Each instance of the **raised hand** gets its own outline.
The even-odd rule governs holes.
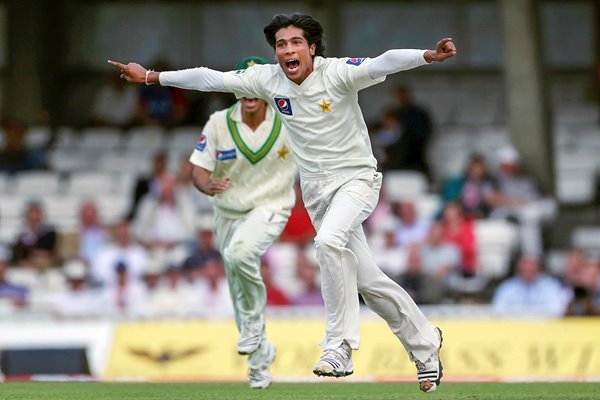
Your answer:
[[[428,62],[436,61],[441,62],[445,61],[447,59],[456,55],[457,51],[452,38],[444,38],[437,42],[435,51],[431,50],[427,50],[424,55],[425,60]]]
[[[146,82],[146,68],[136,63],[132,63],[124,64],[114,61],[108,60],[108,63],[114,66],[115,68],[120,69],[121,75],[119,76],[129,82],[141,84]]]
[[[451,57],[455,55],[457,51],[452,39],[453,38],[444,38],[437,43],[436,48],[436,54],[438,58],[437,61],[442,62],[446,59]]]

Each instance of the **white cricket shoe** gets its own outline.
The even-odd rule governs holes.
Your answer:
[[[257,320],[247,320],[242,323],[240,335],[237,344],[237,349],[238,353],[244,355],[249,354],[257,350],[260,345],[262,340],[263,328],[262,320],[261,319]]]
[[[267,361],[263,365],[256,369],[252,368],[248,369],[248,374],[249,384],[252,389],[265,389],[270,386],[272,378],[270,370],[270,366],[273,362],[275,358],[276,351],[274,346],[271,342],[267,342],[268,348],[268,352]]]
[[[436,327],[440,338],[440,347],[424,362],[415,359],[415,362],[417,370],[417,374],[420,390],[424,392],[434,392],[440,384],[443,373],[443,368],[442,363],[439,357],[439,353],[442,346],[442,331]]]
[[[344,340],[338,348],[334,349],[325,349],[322,355],[313,370],[313,373],[319,376],[325,376],[342,377],[350,375],[353,373],[353,365],[351,356],[352,354],[352,350],[348,343]]]

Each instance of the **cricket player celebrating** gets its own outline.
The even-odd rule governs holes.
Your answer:
[[[275,348],[267,338],[265,332],[264,310],[266,303],[266,290],[260,272],[260,258],[280,234],[286,224],[295,200],[293,186],[296,174],[296,166],[289,152],[281,119],[264,100],[243,97],[229,109],[215,112],[205,126],[190,160],[195,165],[193,177],[195,186],[201,191],[211,196],[215,211],[215,231],[219,249],[223,257],[235,313],[236,323],[240,333],[237,348],[239,353],[248,355],[248,377],[251,388],[267,388],[271,382],[270,366],[275,356]],[[236,64],[236,70],[240,71],[257,64],[267,64],[266,60],[259,57],[248,57]]]
[[[288,130],[288,142],[299,168],[303,198],[316,230],[315,245],[321,271],[322,289],[326,311],[326,336],[322,344],[324,351],[312,372],[320,376],[345,376],[353,373],[352,351],[359,348],[359,291],[368,306],[384,319],[403,345],[416,366],[420,389],[429,392],[436,390],[442,376],[442,366],[439,355],[442,340],[441,331],[430,323],[407,293],[383,273],[375,263],[361,225],[376,206],[382,178],[378,172],[370,144],[366,125],[358,104],[358,91],[384,81],[388,75],[436,61],[441,62],[457,53],[451,38],[440,39],[435,50],[390,50],[374,58],[324,58],[323,32],[320,23],[307,14],[276,15],[264,29],[266,40],[274,48],[277,65],[259,65],[240,73],[234,71],[225,73],[205,68],[160,73],[148,70],[135,63],[124,64],[108,61],[121,70],[123,78],[130,82],[165,85],[204,91],[221,91],[235,93],[237,97],[255,97],[264,99],[278,112]]]

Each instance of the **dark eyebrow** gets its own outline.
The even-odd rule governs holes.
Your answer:
[[[288,39],[284,39],[284,38],[277,40],[276,43],[283,41],[288,41],[300,39],[301,40],[305,38],[302,36],[294,36],[296,37],[292,37]]]

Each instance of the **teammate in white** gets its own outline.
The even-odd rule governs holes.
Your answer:
[[[430,323],[407,293],[384,274],[375,264],[361,225],[376,205],[381,184],[381,174],[377,172],[366,126],[358,102],[358,91],[383,81],[387,75],[436,61],[441,62],[457,53],[451,38],[440,39],[435,50],[390,50],[375,58],[323,58],[322,28],[319,22],[307,14],[295,13],[290,15],[278,14],[264,29],[266,39],[274,49],[278,64],[259,66],[249,69],[245,73],[223,72],[202,68],[160,73],[148,70],[136,63],[124,64],[108,61],[122,71],[122,77],[131,83],[156,83],[188,89],[231,92],[238,97],[256,97],[264,99],[278,111],[288,130],[288,141],[299,167],[304,202],[317,232],[315,244],[321,270],[323,295],[327,314],[326,336],[323,342],[324,352],[312,371],[319,376],[345,376],[353,373],[352,351],[359,348],[359,291],[369,307],[383,318],[403,345],[416,365],[420,389],[429,392],[436,390],[442,376],[442,367],[439,355],[442,340],[441,331]]]
[[[195,165],[193,178],[196,188],[211,196],[215,212],[215,230],[219,248],[224,258],[226,272],[235,311],[236,323],[240,332],[237,348],[240,354],[248,354],[248,377],[251,388],[267,388],[271,382],[270,366],[275,356],[275,348],[265,335],[264,311],[266,303],[266,290],[260,272],[260,258],[279,235],[285,226],[295,201],[293,186],[296,174],[296,166],[288,150],[285,131],[280,118],[265,101],[255,98],[244,97],[228,109],[213,113],[205,126],[190,160]],[[235,69],[240,70],[260,64],[267,64],[266,60],[259,57],[248,57],[239,62]]]

